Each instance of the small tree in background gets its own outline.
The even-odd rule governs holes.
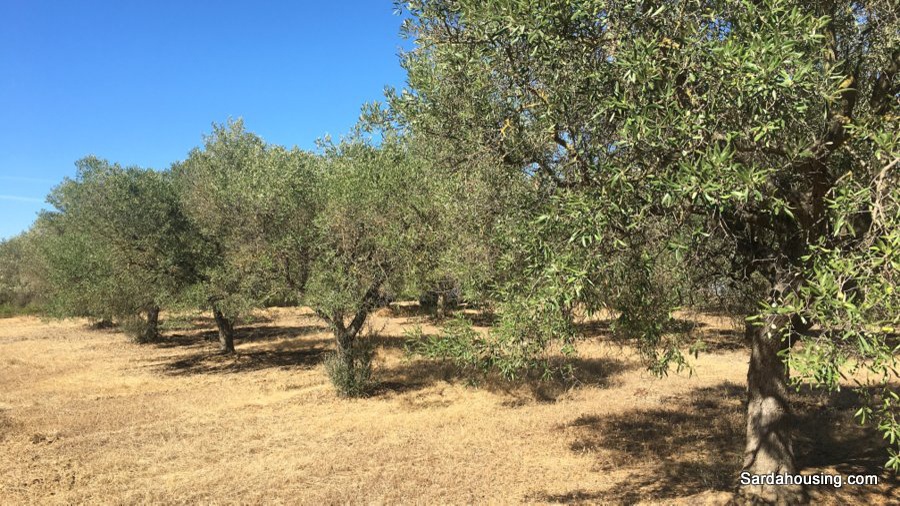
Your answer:
[[[37,312],[44,301],[44,293],[47,288],[41,275],[40,260],[36,253],[37,232],[32,229],[23,233],[8,239],[0,241],[0,315],[12,315],[23,312]]]

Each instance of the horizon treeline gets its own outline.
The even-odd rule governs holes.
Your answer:
[[[79,161],[77,177],[62,182],[47,199],[53,205],[26,234],[0,243],[0,304],[40,308],[48,314],[119,321],[141,343],[159,339],[159,310],[207,310],[214,316],[223,353],[234,352],[234,329],[253,309],[272,304],[307,305],[332,329],[337,350],[325,366],[342,395],[363,396],[372,388],[372,349],[365,339],[367,317],[391,299],[432,300],[441,318],[460,300],[496,314],[489,333],[480,334],[460,315],[447,320],[439,337],[411,333],[410,352],[452,363],[474,375],[497,374],[511,382],[531,374],[545,377],[570,372],[547,357],[576,354],[580,318],[613,314],[611,334],[638,349],[655,375],[690,369],[690,353],[699,351],[692,329],[673,318],[674,311],[714,309],[743,320],[749,353],[746,472],[796,473],[789,390],[801,384],[836,390],[855,380],[864,400],[856,416],[879,427],[888,443],[888,468],[900,469],[900,400],[896,388],[900,325],[900,97],[900,16],[891,0],[861,2],[780,0],[651,2],[422,0],[408,3],[402,33],[416,44],[400,57],[409,86],[387,90],[384,102],[365,105],[358,125],[340,142],[323,141],[314,153],[268,144],[234,120],[217,126],[186,159],[163,171],[126,167],[90,156]],[[800,487],[746,486],[742,490],[749,498],[791,502],[806,497]]]

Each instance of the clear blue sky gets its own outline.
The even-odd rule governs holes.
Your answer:
[[[381,99],[385,85],[402,86],[406,78],[397,60],[398,50],[410,44],[398,36],[401,18],[394,14],[392,0],[363,0],[336,2],[280,1],[80,1],[0,0],[0,238],[9,237],[29,228],[50,189],[64,177],[74,175],[74,161],[90,153],[119,163],[162,169],[179,160],[209,132],[211,123],[243,116],[247,128],[272,143],[309,148],[324,134],[340,137],[356,122],[362,102]]]

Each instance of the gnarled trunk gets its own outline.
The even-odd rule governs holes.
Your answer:
[[[217,327],[220,345],[220,351],[223,353],[232,353],[235,351],[234,344],[234,324],[233,320],[227,318],[218,308],[214,308],[213,312]]]
[[[328,322],[332,328],[336,341],[338,354],[345,364],[352,367],[353,363],[353,347],[357,337],[363,326],[370,312],[376,307],[383,279],[376,279],[363,296],[362,303],[348,326],[345,322],[343,312],[339,311],[329,314],[317,310],[317,314]]]
[[[785,327],[789,322],[789,318],[783,316],[766,318],[765,325],[746,324],[746,337],[752,349],[748,373],[748,395],[746,437],[743,471],[752,475],[783,474],[798,474],[792,443],[794,418],[790,408],[788,393],[788,370],[778,352],[791,347],[782,338]],[[802,486],[784,485],[742,485],[740,492],[743,497],[752,502],[783,504],[794,504],[806,502],[808,498]]]
[[[159,337],[159,332],[158,327],[160,310],[159,306],[153,306],[147,310],[147,324],[145,329],[143,338],[145,342],[156,341]]]
[[[438,293],[436,305],[436,317],[439,319],[444,319],[446,315],[446,296],[443,291]]]
[[[357,313],[349,325],[344,324],[343,316],[339,315],[333,315],[332,320],[333,331],[336,341],[338,354],[341,359],[348,367],[352,368],[353,364],[353,349],[356,339],[364,324],[369,312],[366,307]]]
[[[335,328],[334,332],[337,345],[338,356],[347,368],[347,370],[351,370],[353,367],[353,347],[356,339],[356,335],[351,333],[347,328]]]

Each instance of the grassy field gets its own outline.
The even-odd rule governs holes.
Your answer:
[[[273,308],[239,330],[236,357],[217,356],[210,321],[197,317],[192,324],[167,331],[164,343],[137,346],[116,330],[91,330],[84,321],[44,322],[31,316],[0,320],[0,503],[398,503],[650,503],[717,504],[729,501],[739,471],[743,440],[743,402],[747,355],[727,320],[705,316],[699,323],[711,347],[695,361],[695,374],[656,379],[642,368],[633,350],[608,341],[600,323],[591,328],[592,337],[579,344],[578,386],[549,383],[512,386],[489,382],[474,386],[445,366],[404,356],[403,329],[422,323],[426,332],[435,331],[422,316],[400,316],[383,309],[373,320],[380,387],[371,397],[355,401],[336,398],[321,361],[333,345],[325,327],[306,310]],[[885,458],[878,435],[854,425],[851,395],[797,394],[799,412],[797,452],[805,472],[877,473]],[[900,499],[898,482],[886,476],[879,486],[812,489],[813,500],[833,504],[880,504]]]

